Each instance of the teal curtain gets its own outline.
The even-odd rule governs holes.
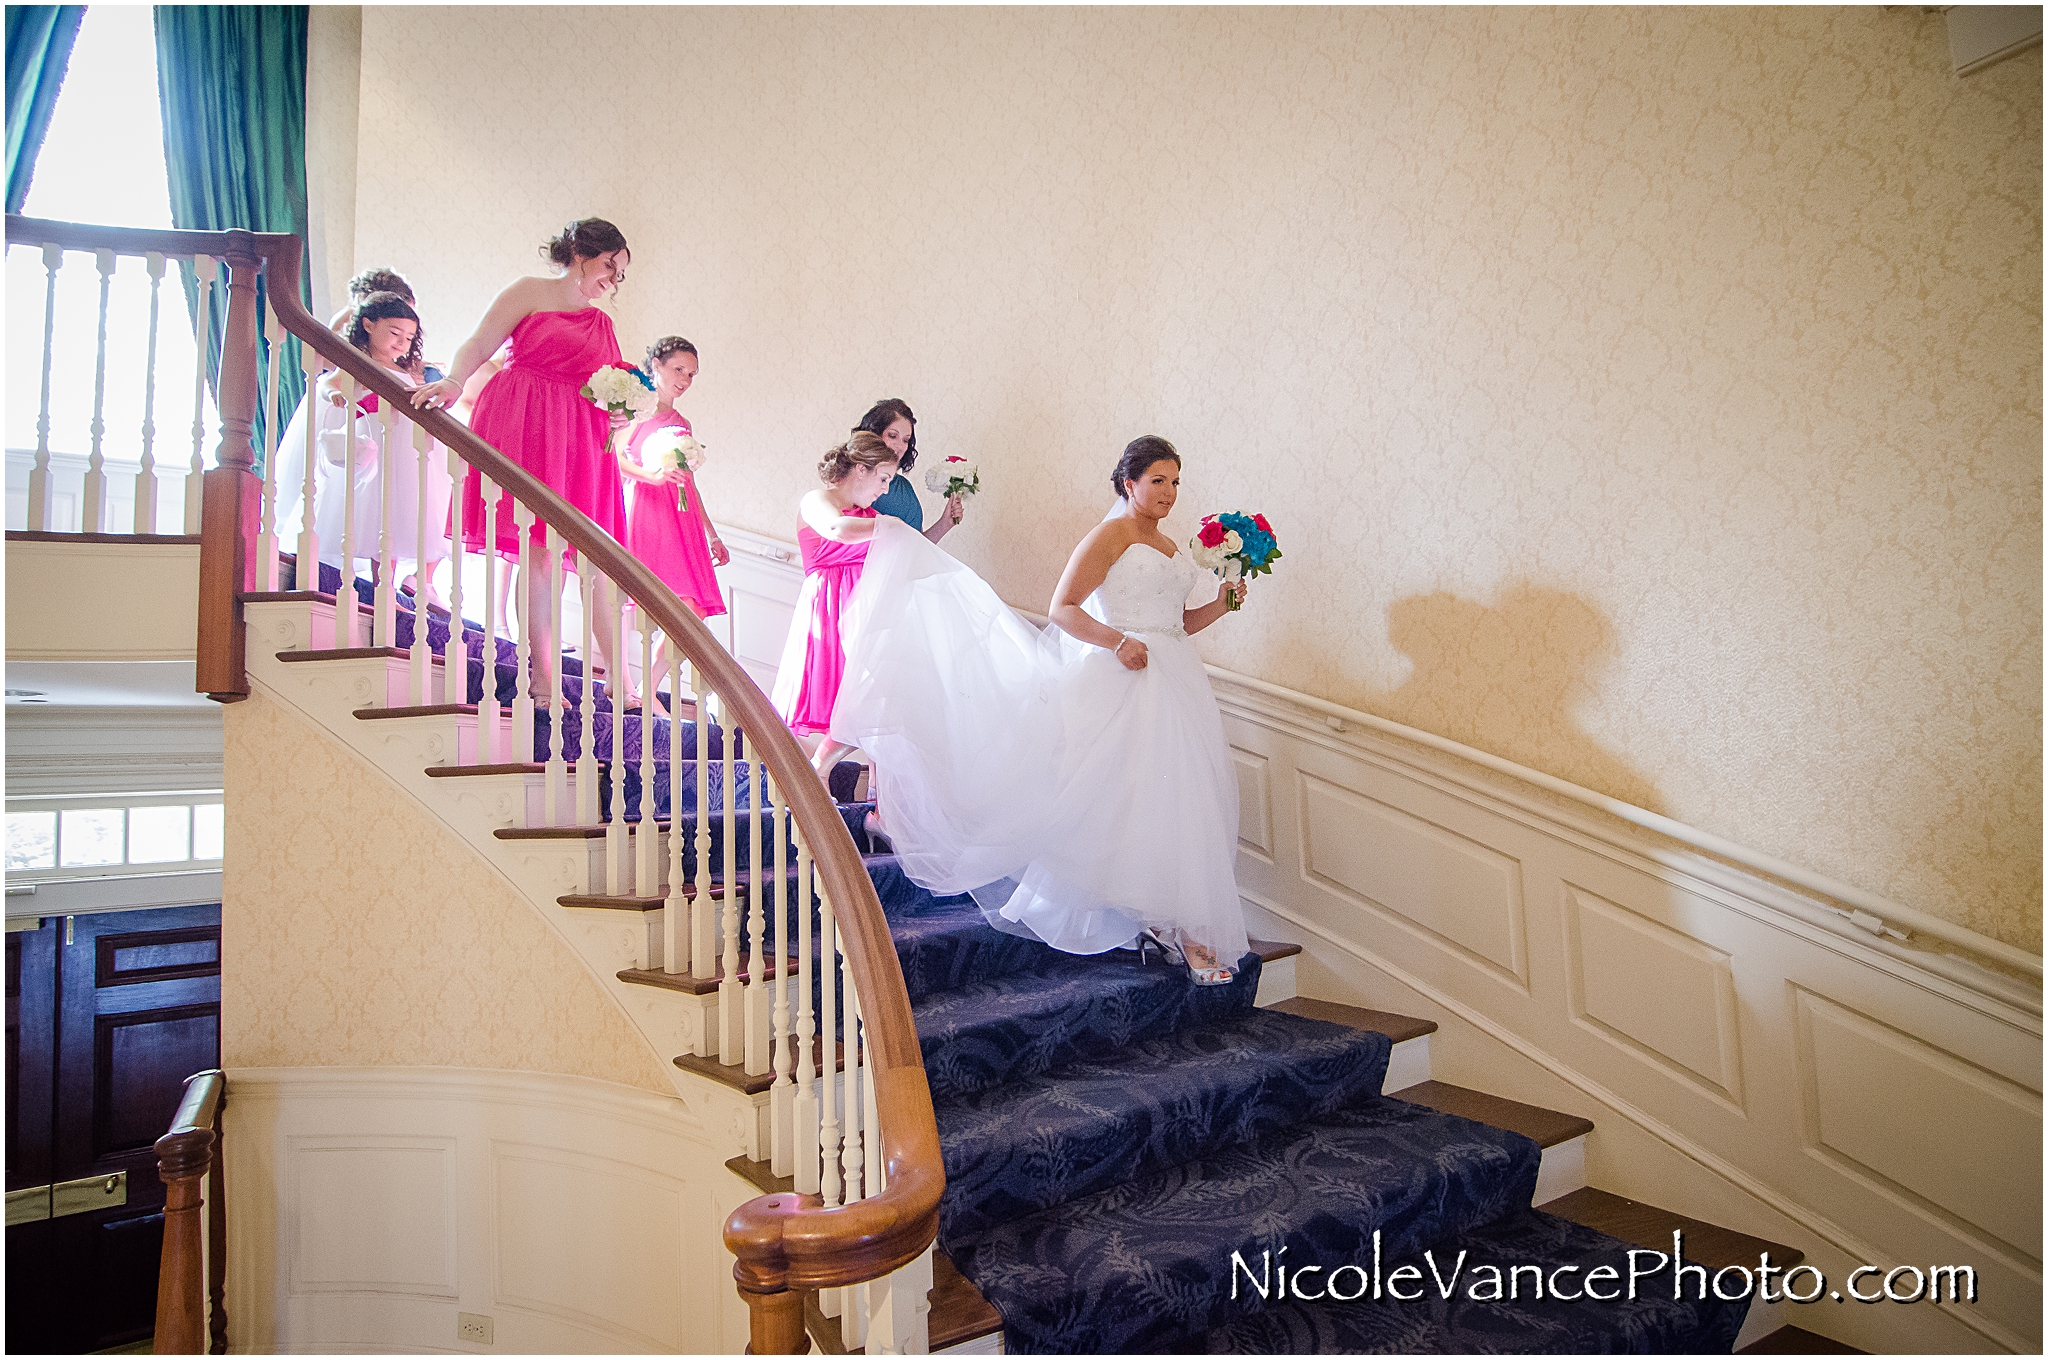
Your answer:
[[[6,151],[6,212],[12,214],[23,211],[34,168],[85,11],[85,6],[9,6],[5,11]]]
[[[236,228],[297,234],[305,246],[308,230],[305,160],[307,9],[302,6],[246,6],[166,5],[154,8],[160,101],[173,222],[178,229],[218,231]],[[303,391],[296,339],[287,339],[279,370],[286,419]],[[215,382],[226,296],[225,279],[216,280],[209,306],[208,364]],[[256,454],[260,465],[268,400],[267,353],[255,432]],[[300,301],[310,306],[309,253],[301,270]],[[183,274],[189,304],[196,311],[196,283],[188,266]],[[267,278],[259,283],[259,301],[264,300]]]

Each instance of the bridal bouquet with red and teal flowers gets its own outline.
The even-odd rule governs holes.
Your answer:
[[[1197,564],[1215,573],[1227,583],[1271,572],[1271,563],[1282,557],[1272,530],[1264,515],[1239,512],[1224,512],[1204,517],[1196,536],[1189,543],[1190,552]],[[1241,606],[1233,594],[1228,607],[1233,610]]]

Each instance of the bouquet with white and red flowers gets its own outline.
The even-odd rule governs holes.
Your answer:
[[[979,466],[959,456],[949,456],[927,471],[926,488],[938,495],[949,498],[956,495],[966,497],[979,492]]]

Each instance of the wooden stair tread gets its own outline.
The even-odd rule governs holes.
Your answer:
[[[295,591],[241,592],[238,598],[245,603],[280,602],[296,602],[334,604],[336,597],[333,593],[318,591]]]
[[[724,980],[722,971],[709,978],[697,978],[690,974],[671,974],[656,969],[624,969],[617,973],[618,980],[629,984],[650,986],[697,995],[708,995],[718,990]],[[781,969],[770,967],[768,975],[772,980],[784,971],[795,972],[798,960],[786,958]],[[751,981],[751,969],[744,964],[738,978],[743,983]],[[755,1080],[741,1072],[741,1077],[748,1081]],[[774,1076],[771,1072],[768,1076],[771,1083]]]
[[[6,530],[7,542],[119,545],[196,545],[202,541],[199,535],[124,534],[103,532],[75,533],[45,530]],[[169,462],[158,465],[166,469],[164,476],[170,477]]]
[[[965,1280],[943,1250],[933,1250],[933,1284],[928,1294],[930,1309],[927,1320],[930,1351],[936,1352],[1001,1330],[1001,1316],[972,1283]],[[736,1156],[724,1165],[765,1194],[794,1193],[794,1177],[774,1175],[769,1163]],[[820,1350],[831,1355],[847,1353],[839,1343],[840,1327],[837,1319],[826,1318],[818,1306],[815,1293],[806,1301],[807,1321]]]
[[[667,893],[653,895],[609,894],[568,894],[557,897],[558,905],[570,908],[623,910],[647,912],[662,909],[667,903]],[[709,884],[708,895],[713,900],[723,900],[727,893],[728,881],[721,879]],[[754,881],[750,873],[742,873],[731,879],[731,886],[739,888],[744,898]],[[682,893],[686,900],[695,900],[697,893],[696,883],[685,883]],[[783,877],[784,884],[794,884],[799,870],[793,865]],[[773,878],[772,869],[767,877]]]
[[[746,1074],[742,1064],[723,1065],[717,1058],[683,1054],[671,1060],[679,1069],[709,1078],[744,1094],[755,1095],[767,1090],[774,1084],[776,1073],[772,1070],[759,1074]],[[843,1069],[843,1053],[835,1041],[832,1072],[837,1076]],[[822,1076],[825,1070],[822,1052],[814,1052],[813,1075]],[[630,982],[625,973],[653,970],[627,970],[619,975]]]
[[[1435,1021],[1311,998],[1297,997],[1276,1003],[1266,1009],[1385,1034],[1396,1044],[1435,1032],[1439,1028]]]
[[[1303,951],[1299,944],[1251,939],[1249,943],[1251,950],[1260,956],[1262,963],[1270,964],[1282,958],[1298,955]]]
[[[1394,1098],[1527,1136],[1546,1149],[1593,1131],[1594,1123],[1582,1117],[1546,1109],[1478,1091],[1432,1080],[1390,1094]]]
[[[475,716],[479,706],[471,704],[433,704],[428,705],[369,708],[355,710],[353,716],[361,720],[382,720],[455,715],[460,716]]]
[[[276,654],[279,661],[285,663],[297,663],[377,658],[406,659],[410,658],[410,650],[393,647],[373,647],[314,649],[280,652]]]
[[[1848,1345],[1792,1325],[1786,1325],[1758,1339],[1735,1353],[1765,1355],[1778,1354],[1868,1354]]]
[[[1651,1250],[1670,1252],[1674,1230],[1684,1230],[1685,1259],[1715,1269],[1740,1264],[1755,1271],[1762,1253],[1769,1252],[1773,1269],[1794,1267],[1804,1259],[1803,1251],[1587,1186],[1540,1206],[1543,1211]]]
[[[543,774],[546,768],[543,764],[531,762],[483,765],[427,767],[426,774],[432,778],[484,777],[498,775],[530,775]],[[572,772],[574,763],[570,762],[568,767]],[[472,710],[474,706],[462,706]]]

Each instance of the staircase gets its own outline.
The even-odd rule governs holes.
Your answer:
[[[1743,1328],[1751,1300],[1696,1295],[1724,1267],[1795,1266],[1798,1251],[1635,1204],[1585,1186],[1587,1121],[1431,1080],[1428,1021],[1293,996],[1293,945],[1258,942],[1229,987],[1195,988],[1185,970],[1126,951],[1081,958],[990,928],[971,898],[936,898],[908,880],[890,854],[866,854],[865,866],[887,918],[932,1092],[946,1174],[926,1324],[930,1350],[1041,1352],[1726,1352]],[[583,951],[623,989],[655,1001],[649,1043],[675,1042],[678,1089],[714,1090],[744,1113],[747,1153],[727,1165],[766,1194],[796,1188],[773,1164],[772,1069],[721,1042],[721,1021],[800,970],[790,939],[808,940],[810,1013],[825,1018],[826,922],[815,896],[804,906],[794,872],[772,873],[778,833],[754,806],[742,738],[731,776],[723,773],[724,730],[706,721],[710,763],[690,777],[678,819],[665,764],[643,786],[634,753],[649,753],[638,715],[615,715],[604,684],[593,685],[591,751],[606,762],[598,826],[549,826],[539,814],[550,717],[536,713],[530,747],[500,717],[501,762],[418,764],[415,778],[495,811],[487,854],[546,852],[572,867],[551,900],[571,921],[628,922],[631,958],[589,944],[619,937],[600,926]],[[386,698],[410,671],[414,616],[401,609],[390,649],[306,647],[332,625],[332,592],[248,594],[252,673]],[[406,730],[414,758],[437,749],[475,753],[485,683],[509,716],[518,669],[505,641],[486,667],[480,631],[470,630],[470,705],[359,704],[326,724],[375,759],[380,735]],[[665,867],[674,834],[693,845],[703,824],[709,877],[686,874],[684,897],[763,908],[731,914],[740,969],[700,977],[663,968],[670,900],[665,873],[635,880],[638,841]],[[874,1322],[852,1288],[808,1295],[807,1328],[827,1352],[863,1350]],[[844,1074],[844,1016],[822,1023],[815,1073],[823,1082]],[[1685,1233],[1686,1294],[1672,1297],[1672,1231]],[[676,703],[682,750],[696,749],[695,713],[688,699]],[[839,810],[860,849],[867,804],[842,802]],[[1623,1291],[1618,1300],[1587,1299],[1579,1289],[1588,1276]],[[567,657],[564,692],[581,702],[581,667]],[[756,935],[784,956],[756,974]],[[563,733],[573,763],[585,733],[573,714]],[[445,654],[447,622],[429,618],[429,642]],[[1770,1339],[1779,1350],[1802,1335],[1787,1328]],[[1633,1248],[1640,1288],[1626,1298]]]

